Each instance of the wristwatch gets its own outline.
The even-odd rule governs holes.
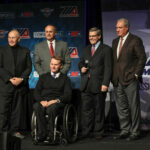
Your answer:
[[[61,102],[60,99],[56,99],[56,103],[60,103]]]

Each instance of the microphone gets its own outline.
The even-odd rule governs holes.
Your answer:
[[[87,69],[89,61],[87,60],[85,60],[85,66]]]

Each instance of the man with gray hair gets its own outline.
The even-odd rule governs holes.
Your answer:
[[[138,139],[140,134],[140,123],[141,119],[140,114],[140,105],[139,86],[139,82],[142,81],[142,74],[146,61],[146,56],[145,51],[142,40],[137,36],[130,33],[129,30],[129,22],[126,18],[122,18],[117,21],[116,26],[116,31],[118,36],[117,38],[113,40],[112,44],[113,54],[113,79],[112,79],[114,87],[116,100],[116,104],[120,125],[121,133],[117,136],[113,138],[116,139],[126,139],[127,141],[134,140]]]
[[[83,49],[83,53],[81,59],[79,63],[79,68],[81,72],[81,84],[80,88],[82,93],[81,92],[82,105],[81,110],[82,108],[82,116],[81,120],[82,128],[82,133],[81,137],[84,138],[92,136],[99,140],[103,137],[104,129],[105,111],[105,101],[106,95],[110,81],[112,73],[112,51],[110,47],[104,44],[100,41],[101,37],[101,30],[95,27],[94,27],[89,30],[89,37],[90,45],[89,45]]]

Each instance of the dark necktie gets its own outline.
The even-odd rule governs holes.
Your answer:
[[[93,56],[95,52],[95,45],[92,45],[92,49],[91,54]]]
[[[54,56],[54,52],[53,45],[52,44],[54,43],[50,42],[50,53],[52,58]]]
[[[56,74],[53,73],[52,76],[54,78],[56,78]]]

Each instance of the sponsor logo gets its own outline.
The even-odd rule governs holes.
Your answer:
[[[68,35],[72,37],[76,37],[81,35],[79,31],[71,31],[67,33],[69,34]]]
[[[77,48],[75,47],[69,47],[70,57],[73,58],[79,58]]]
[[[80,76],[80,72],[78,71],[72,71],[68,73],[68,76],[71,77],[79,77]]]
[[[11,12],[0,12],[0,19],[14,19],[15,18],[15,14]]]
[[[45,8],[41,9],[41,11],[46,18],[48,18],[54,10],[55,9],[48,8]]]
[[[29,39],[30,38],[29,33],[29,29],[27,28],[17,28],[18,32],[19,31],[21,38],[22,39]]]
[[[5,38],[5,37],[8,32],[9,31],[1,30],[0,31],[0,38]]]
[[[33,14],[33,12],[27,11],[28,12],[23,12],[21,13],[21,17],[27,18],[35,16]]]
[[[45,38],[45,32],[34,32],[33,35],[34,38]],[[56,36],[62,37],[63,35],[63,31],[60,31],[56,33]]]
[[[146,77],[150,77],[150,56],[147,60],[145,67],[143,71],[143,75],[141,76]]]
[[[79,17],[78,11],[78,7],[76,6],[63,6],[62,5],[61,10],[59,17]]]
[[[43,32],[34,32],[33,35],[34,38],[45,38],[45,33]]]

